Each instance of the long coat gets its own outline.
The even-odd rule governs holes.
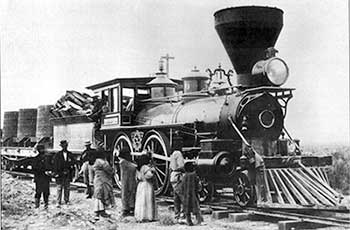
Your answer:
[[[102,203],[106,206],[110,205],[114,206],[115,202],[114,196],[113,193],[113,189],[112,180],[114,173],[113,169],[106,160],[101,159],[97,158],[93,166],[94,172],[95,172],[94,181],[94,198],[101,200]]]
[[[76,160],[74,158],[72,153],[68,151],[67,152],[67,160],[65,160],[63,155],[63,151],[62,150],[58,152],[57,152],[54,157],[53,159],[54,171],[55,172],[57,176],[56,181],[58,183],[62,183],[64,179],[69,179],[69,181],[72,181],[73,176],[74,172],[74,165],[76,164]]]
[[[127,210],[131,209],[135,207],[135,201],[136,187],[137,189],[136,182],[136,165],[133,163],[124,159],[120,159],[121,180],[121,193],[123,210]]]
[[[199,202],[198,193],[199,181],[196,172],[186,172],[183,178],[181,186],[182,186],[183,200],[183,204],[184,212],[186,213],[190,213],[190,212],[194,213],[198,213],[200,209]]]
[[[33,158],[31,163],[34,175],[34,181],[36,184],[36,191],[41,192],[49,194],[49,190],[50,176],[49,176],[44,172],[50,170],[50,165],[48,157],[43,154],[39,154],[39,155]]]

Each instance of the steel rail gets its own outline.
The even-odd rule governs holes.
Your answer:
[[[350,228],[350,221],[348,218],[347,220],[339,218],[324,216],[319,213],[314,215],[297,213],[297,211],[303,211],[301,210],[296,210],[290,209],[289,211],[281,210],[277,208],[273,208],[271,209],[267,208],[249,207],[244,208],[237,205],[232,202],[222,201],[224,202],[210,202],[201,204],[201,206],[210,208],[214,210],[225,210],[235,212],[239,211],[250,214],[275,218],[281,218],[285,219],[298,220],[311,223],[326,225],[330,226],[345,227]],[[172,197],[163,196],[157,197],[157,199],[166,202],[173,203]],[[314,211],[330,211],[328,210],[311,210]],[[338,213],[336,210],[332,210],[331,213]],[[344,210],[340,210],[339,213],[344,213]],[[350,210],[346,210],[349,212]]]

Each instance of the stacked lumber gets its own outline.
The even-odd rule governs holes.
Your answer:
[[[97,97],[93,97],[85,93],[81,93],[76,91],[70,90],[71,91],[66,91],[66,94],[61,97],[54,105],[50,112],[55,117],[62,117],[75,116],[84,115],[88,116],[92,114],[97,108],[95,107],[100,105],[99,100]]]

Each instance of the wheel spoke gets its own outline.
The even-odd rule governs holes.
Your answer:
[[[122,148],[128,148],[128,149],[131,153],[132,149],[131,143],[127,135],[121,134],[123,135],[120,135],[114,145],[114,153],[118,156]],[[116,158],[113,166],[115,170],[115,174],[114,176],[117,187],[121,188],[120,175],[120,169],[119,160],[117,159]]]
[[[159,182],[157,188],[155,188],[155,192],[157,196],[158,195],[164,192],[167,187],[168,181],[168,171],[167,173],[168,167],[168,161],[170,161],[170,157],[168,157],[167,148],[164,142],[165,138],[167,138],[160,134],[153,134],[148,137],[144,143],[143,148],[143,150],[147,150],[147,151],[151,152],[151,155],[153,163],[156,169],[155,172],[157,181]]]
[[[165,161],[169,161],[170,159],[171,158],[163,155],[162,155],[154,153],[152,154],[153,158],[154,158]]]
[[[162,180],[159,175],[157,171],[155,171],[155,173],[159,182],[162,183]]]
[[[155,143],[154,145],[154,141],[151,141],[151,147],[150,147],[153,153],[154,153],[155,148],[154,147]]]
[[[157,167],[155,167],[158,172],[165,177],[166,175],[164,172]]]
[[[250,183],[249,179],[247,175],[243,173],[237,173],[233,181],[234,182],[233,189],[234,198],[239,205],[242,206],[247,206],[253,199],[253,190],[250,184]]]

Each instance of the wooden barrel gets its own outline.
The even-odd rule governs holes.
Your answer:
[[[50,111],[53,106],[54,105],[42,105],[38,107],[37,115],[36,128],[36,134],[37,140],[39,140],[44,137],[51,137],[53,134],[53,126],[50,120],[53,116],[50,112]]]
[[[3,131],[3,138],[4,140],[7,138],[11,137],[15,137],[17,136],[18,120],[18,111],[7,111],[5,112],[4,112]]]
[[[25,137],[35,137],[36,135],[36,129],[37,113],[37,109],[21,109],[19,110],[18,121],[18,125],[17,138],[20,140]]]

